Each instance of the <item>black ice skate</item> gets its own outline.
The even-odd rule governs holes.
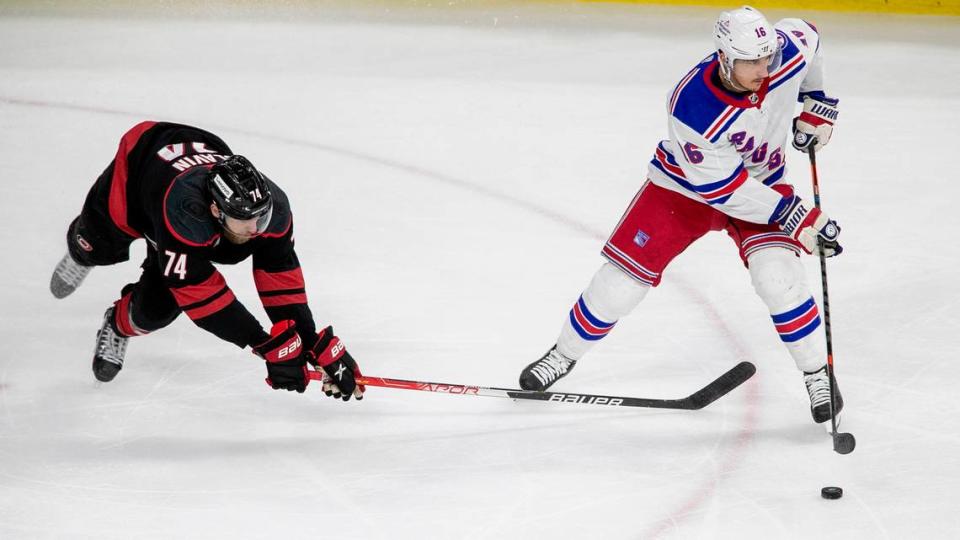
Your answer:
[[[91,266],[84,266],[74,261],[68,251],[63,257],[57,265],[51,278],[50,285],[50,289],[52,293],[56,298],[61,299],[66,297],[76,290],[88,274],[92,268]]]
[[[112,381],[122,367],[126,349],[129,338],[117,334],[112,325],[114,314],[114,307],[110,307],[105,313],[103,323],[97,335],[97,343],[94,355],[92,367],[95,377],[102,382]]]
[[[804,372],[804,380],[809,396],[811,404],[811,413],[813,418],[816,423],[822,423],[830,420],[831,416],[830,409],[830,385],[827,373],[827,365],[819,370],[811,373]],[[843,407],[843,400],[838,386],[834,377],[835,413],[839,414]]]
[[[555,345],[540,359],[528,365],[522,372],[519,379],[520,387],[525,390],[545,391],[555,382],[570,372],[576,364],[576,360],[569,359],[558,352]]]

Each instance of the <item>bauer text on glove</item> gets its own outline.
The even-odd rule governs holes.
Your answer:
[[[290,320],[284,320],[273,325],[270,338],[262,344],[253,347],[253,352],[265,360],[268,374],[266,381],[273,389],[283,389],[300,393],[304,392],[309,380],[306,365],[306,357],[303,353],[302,341],[296,330],[295,323]]]

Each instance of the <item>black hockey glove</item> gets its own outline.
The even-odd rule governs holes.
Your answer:
[[[328,326],[318,334],[318,338],[313,347],[305,353],[310,363],[321,368],[326,375],[323,380],[323,390],[326,395],[348,401],[352,396],[361,401],[365,387],[356,383],[356,377],[362,376],[357,364],[338,337],[334,335],[332,326]]]
[[[271,330],[271,337],[262,344],[252,347],[253,352],[265,360],[268,374],[266,381],[273,389],[283,389],[300,393],[304,392],[309,381],[306,364],[306,357],[303,353],[302,341],[296,330],[294,321],[286,320],[274,324]]]

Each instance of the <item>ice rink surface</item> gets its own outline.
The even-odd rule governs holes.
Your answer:
[[[825,431],[811,422],[800,374],[778,339],[729,238],[717,233],[694,245],[668,268],[663,284],[560,384],[558,390],[671,398],[686,395],[743,359],[759,368],[749,383],[698,413],[518,402],[370,388],[363,402],[336,403],[312,387],[302,396],[267,389],[262,361],[198,329],[184,316],[162,332],[133,340],[117,380],[95,388],[89,362],[103,311],[137,275],[144,244],[136,243],[130,263],[95,270],[77,294],[58,302],[48,293],[49,274],[64,250],[64,231],[126,130],[141,119],[180,121],[213,130],[286,189],[291,198],[310,302],[319,324],[332,323],[367,375],[513,387],[520,369],[550,347],[568,310],[601,262],[598,249],[640,185],[655,143],[665,135],[664,97],[673,84],[709,50],[714,9],[627,8],[601,5],[404,10],[317,3],[227,13],[226,7],[188,8],[174,1],[149,10],[95,4],[62,10],[0,6],[0,153],[2,226],[0,400],[0,538],[956,538],[960,531],[960,406],[958,402],[958,178],[949,158],[960,117],[960,23],[955,19],[768,12],[770,20],[798,14],[816,21],[824,36],[830,93],[842,98],[835,138],[819,158],[824,209],[842,223],[845,254],[829,263],[837,373],[847,404],[842,427],[858,436],[858,449],[847,457],[834,454]],[[247,264],[220,268],[239,296],[265,324]],[[811,192],[806,157],[790,150],[788,176],[804,195]],[[826,484],[844,487],[844,499],[825,502],[818,493]],[[817,259],[805,258],[809,280],[819,292]]]

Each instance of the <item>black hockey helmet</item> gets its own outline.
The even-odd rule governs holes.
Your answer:
[[[243,155],[233,155],[213,166],[207,178],[207,186],[214,203],[220,211],[220,224],[225,227],[226,217],[242,220],[257,219],[257,233],[263,233],[271,221],[273,205],[272,195],[266,179]]]

